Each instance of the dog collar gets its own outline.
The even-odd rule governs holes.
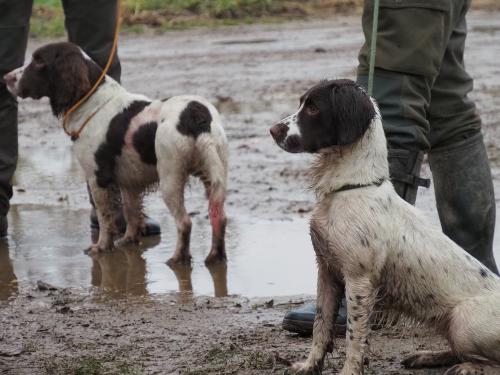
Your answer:
[[[380,186],[387,180],[385,179],[381,179],[368,184],[352,184],[345,185],[334,191],[331,193],[336,193],[344,191],[356,189],[373,186]]]

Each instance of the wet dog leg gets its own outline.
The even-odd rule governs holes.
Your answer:
[[[313,330],[313,339],[311,351],[306,361],[294,364],[292,369],[301,374],[320,374],[326,353],[333,351],[333,343],[335,324],[342,294],[342,286],[337,283],[331,272],[326,265],[320,263],[318,267],[317,296],[316,302],[317,308]]]
[[[177,229],[177,240],[175,253],[168,261],[169,264],[190,264],[191,259],[189,247],[190,243],[190,238],[192,223],[184,205],[184,188],[187,181],[187,175],[180,170],[165,174],[165,177],[160,180],[160,188],[162,196],[175,221]]]
[[[117,233],[116,220],[120,214],[120,193],[118,189],[115,185],[110,185],[106,188],[99,187],[95,179],[90,179],[88,182],[96,208],[96,210],[100,227],[98,242],[92,245],[88,250],[94,252],[112,249],[114,237]]]
[[[123,211],[127,224],[126,231],[122,240],[125,243],[129,243],[138,244],[144,227],[143,200],[143,196],[141,192],[133,191],[122,189],[123,207]]]
[[[210,252],[205,260],[206,265],[221,262],[225,262],[227,258],[225,248],[225,234],[226,222],[227,222],[224,210],[224,205],[225,193],[222,188],[208,188],[209,206],[209,213],[212,229],[212,244]]]
[[[460,362],[460,361],[457,357],[450,349],[446,351],[441,351],[437,352],[427,351],[420,352],[406,358],[402,361],[402,365],[406,368],[416,369],[425,368],[441,367],[446,366],[451,366],[456,364]]]
[[[370,330],[369,321],[375,302],[375,293],[371,283],[368,277],[359,277],[355,278],[347,278],[346,283],[346,294],[348,317],[348,329],[346,333],[346,360],[341,375],[359,375],[363,374],[364,356],[368,345],[367,341]]]

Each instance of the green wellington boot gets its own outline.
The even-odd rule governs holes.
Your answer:
[[[434,183],[437,208],[443,232],[454,241],[491,270],[498,275],[498,271],[493,254],[493,240],[495,225],[496,206],[491,173],[482,134],[478,134],[454,144],[433,150],[429,155],[429,161],[432,172]]]
[[[7,216],[3,215],[0,215],[0,239],[7,236],[7,232],[8,226]]]

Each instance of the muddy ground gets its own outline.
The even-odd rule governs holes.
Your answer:
[[[285,311],[300,302],[313,299],[315,274],[313,254],[307,239],[307,217],[313,202],[305,174],[310,156],[283,154],[268,137],[268,126],[297,107],[299,94],[322,77],[354,77],[357,51],[362,41],[359,17],[347,16],[320,21],[274,25],[258,25],[173,32],[163,35],[123,36],[120,53],[123,63],[123,84],[130,90],[161,98],[183,93],[203,94],[217,104],[223,115],[231,152],[228,241],[229,262],[227,269],[205,270],[201,263],[208,249],[206,206],[199,182],[193,181],[186,200],[199,232],[194,232],[193,270],[170,271],[163,263],[173,253],[174,225],[156,193],[147,198],[147,213],[161,221],[163,237],[146,241],[138,248],[128,248],[90,259],[82,251],[90,242],[87,198],[79,167],[71,155],[71,144],[52,117],[46,102],[23,101],[20,106],[20,159],[11,214],[9,238],[0,242],[0,374],[189,374],[232,373],[249,374],[286,373],[289,363],[306,357],[310,341],[285,332],[279,327]],[[497,192],[500,185],[500,126],[500,65],[500,13],[473,12],[470,16],[470,31],[466,56],[469,71],[476,80],[474,97],[481,113]],[[366,374],[440,374],[443,370],[406,371],[398,364],[404,355],[419,349],[440,349],[444,344],[440,339],[416,329],[392,328],[373,333],[371,358]],[[424,210],[431,221],[437,223],[432,189],[420,191],[417,206]],[[338,339],[336,352],[328,358],[326,374],[336,373],[344,358],[344,340]],[[56,286],[56,290],[39,290],[35,282],[40,279]],[[498,241],[495,247],[498,260],[500,256]],[[32,41],[31,50],[42,43]]]

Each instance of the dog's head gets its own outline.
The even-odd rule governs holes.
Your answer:
[[[271,127],[270,132],[277,144],[286,151],[293,153],[304,152],[315,153],[334,146],[343,146],[356,143],[364,134],[377,114],[373,103],[367,93],[361,87],[351,80],[330,80],[321,82],[310,89],[300,98],[300,105],[297,112],[283,119]]]
[[[31,62],[5,75],[4,80],[8,89],[14,96],[37,99],[48,97],[55,115],[59,117],[90,90],[91,86],[97,79],[101,70],[77,45],[66,42],[48,44],[39,48],[33,53]]]

